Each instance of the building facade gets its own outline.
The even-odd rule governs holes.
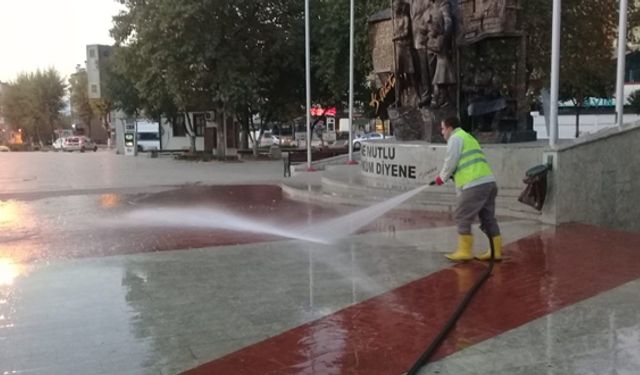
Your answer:
[[[104,69],[104,64],[109,57],[111,56],[113,47],[105,45],[87,45],[86,50],[86,67],[88,82],[88,95],[90,99],[102,99],[102,92]]]
[[[87,91],[89,100],[97,100],[104,99],[103,93],[105,78],[105,65],[113,52],[113,46],[95,44],[86,46],[86,57]],[[90,126],[91,137],[101,143],[111,144],[112,138],[115,132],[111,132],[104,127],[99,118],[93,120]],[[113,111],[107,115],[106,120],[110,128],[112,128],[114,115]],[[85,134],[87,130],[85,125]]]

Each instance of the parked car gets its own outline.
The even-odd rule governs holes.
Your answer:
[[[11,151],[9,147],[2,145],[0,145],[0,152],[9,152]]]
[[[265,132],[262,136],[262,137],[259,144],[260,147],[269,147],[273,145],[280,145],[280,139],[276,136],[269,132]],[[253,142],[250,138],[249,144],[250,143],[249,147],[253,147]]]
[[[84,136],[76,136],[72,137],[69,137],[64,140],[63,150],[71,152],[72,151],[77,151],[84,152],[90,150],[97,151],[97,147],[96,143],[89,138]]]
[[[280,139],[276,136],[272,134],[264,134],[261,141],[261,146],[281,145],[280,144]]]
[[[354,150],[359,150],[363,141],[374,140],[379,139],[383,139],[384,137],[382,134],[378,133],[367,133],[365,134],[357,137],[352,140],[352,146]]]
[[[59,151],[63,150],[65,138],[57,138],[52,144],[52,146],[55,151]]]

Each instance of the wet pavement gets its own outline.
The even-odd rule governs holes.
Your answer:
[[[509,257],[495,267],[493,274],[434,357],[435,361],[462,350],[452,361],[442,361],[425,368],[421,373],[459,374],[568,373],[590,373],[596,367],[598,373],[634,374],[640,369],[640,325],[637,299],[640,273],[636,250],[625,245],[628,240],[639,240],[640,236],[597,229],[584,225],[564,225],[529,236],[506,247]],[[485,269],[478,261],[447,268],[368,300],[256,344],[186,373],[190,375],[227,373],[264,374],[332,373],[339,374],[402,374],[416,360],[446,322],[458,303]],[[496,340],[478,347],[473,345],[492,338]],[[586,300],[609,290],[614,290],[591,301]],[[569,311],[552,315],[570,305]],[[579,258],[572,249],[579,249]],[[611,355],[620,357],[613,361]],[[585,360],[592,353],[594,358]],[[616,258],[608,256],[612,251]]]
[[[157,193],[79,195],[63,196],[27,201],[0,201],[0,258],[11,258],[17,263],[97,256],[103,256],[167,250],[200,248],[208,246],[233,245],[275,240],[281,238],[273,235],[257,234],[241,230],[235,231],[215,229],[195,229],[178,226],[160,227],[119,225],[118,221],[126,217],[128,213],[145,208],[211,208],[259,220],[269,220],[278,226],[285,228],[303,222],[309,224],[338,216],[356,209],[350,206],[330,206],[293,201],[284,197],[280,188],[273,185],[226,185],[222,186],[196,186],[172,189]],[[388,231],[453,225],[449,214],[404,210],[396,210],[365,227],[360,232],[375,231]]]
[[[132,180],[111,176],[114,185],[69,172],[58,182],[46,170],[39,175],[34,165],[25,166],[23,175],[33,174],[48,182],[39,191],[36,185],[11,185],[0,199],[0,374],[122,374],[126,375],[225,374],[401,374],[408,369],[433,338],[485,265],[479,262],[452,265],[442,255],[455,247],[455,227],[448,214],[396,209],[331,245],[238,230],[146,225],[131,222],[129,214],[143,208],[217,209],[284,227],[303,224],[312,226],[357,210],[354,206],[297,202],[286,197],[275,183],[280,168],[269,171],[271,164],[244,164],[224,179],[225,185],[212,184],[207,174],[224,173],[228,165],[212,163],[186,166],[190,171],[159,173],[174,165],[172,161],[135,160],[98,153],[90,159],[57,155],[48,161],[30,153],[23,162],[39,160],[44,166],[77,160],[78,170],[91,175],[91,163],[123,168]],[[640,235],[577,224],[550,227],[531,220],[501,219],[506,255],[423,374],[638,374],[640,366],[640,264],[636,250]],[[487,241],[475,227],[475,252],[483,250]],[[140,164],[157,172],[131,178]],[[0,179],[9,167],[0,158]]]
[[[111,193],[118,191],[126,193],[135,190],[142,192],[156,191],[169,187],[203,184],[209,185],[269,183],[278,183],[282,177],[282,160],[235,163],[203,162],[192,162],[175,160],[168,155],[153,159],[145,155],[134,157],[126,157],[107,150],[100,150],[95,153],[24,152],[0,153],[0,200],[19,199],[37,199],[53,196],[61,196],[75,194]]]

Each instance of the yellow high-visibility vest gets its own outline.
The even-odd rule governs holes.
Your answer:
[[[460,128],[457,128],[451,136],[457,136],[463,139],[463,148],[454,175],[455,184],[457,188],[461,188],[479,178],[492,175],[492,170],[486,159],[485,155],[476,139],[471,135]]]

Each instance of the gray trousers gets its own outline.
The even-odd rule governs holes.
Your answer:
[[[477,216],[480,220],[481,226],[481,230],[492,237],[500,235],[500,230],[495,215],[495,202],[498,190],[495,182],[491,182],[473,187],[463,190],[457,199],[457,205],[454,214],[454,218],[458,227],[458,233],[461,235],[467,235],[471,234],[471,226]]]

